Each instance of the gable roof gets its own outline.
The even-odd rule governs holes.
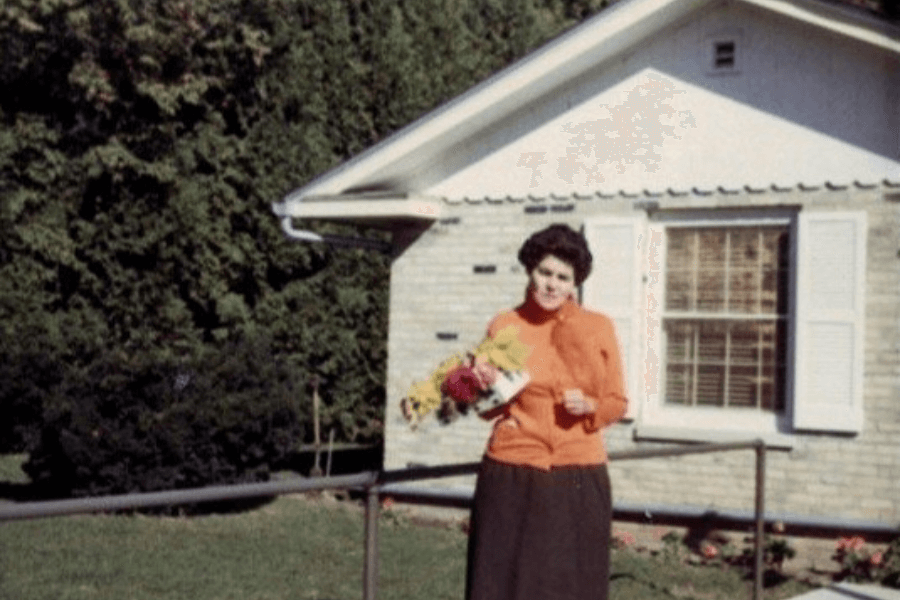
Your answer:
[[[380,196],[408,197],[429,186],[427,167],[464,152],[497,124],[523,110],[555,89],[576,79],[598,64],[627,52],[658,32],[684,20],[700,10],[722,4],[723,0],[621,0],[463,94],[398,131],[374,146],[290,193],[272,208],[278,216],[301,216],[300,202],[338,197],[361,199],[374,192]],[[733,3],[754,6],[862,43],[892,55],[900,56],[900,28],[868,11],[829,0],[724,0]],[[411,203],[412,208],[401,214],[385,213],[380,216],[413,218],[427,214],[434,217],[433,208]]]

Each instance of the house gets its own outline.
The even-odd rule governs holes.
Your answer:
[[[478,418],[465,418],[446,428],[429,420],[413,431],[401,416],[398,403],[412,383],[426,377],[444,358],[478,344],[492,315],[522,300],[526,277],[516,260],[517,248],[531,232],[558,221],[583,229],[595,255],[594,271],[581,290],[581,302],[614,318],[628,372],[629,417],[605,433],[610,451],[709,441],[763,439],[768,446],[767,512],[798,522],[896,527],[900,520],[900,26],[856,7],[823,0],[624,0],[355,158],[290,194],[274,207],[289,232],[300,237],[303,217],[356,219],[394,229],[384,467],[479,460],[490,428]],[[710,509],[739,512],[753,507],[753,455],[747,451],[613,464],[610,468],[617,504],[649,510]],[[472,487],[471,477],[433,484]]]

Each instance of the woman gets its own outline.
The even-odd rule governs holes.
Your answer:
[[[517,255],[530,277],[525,302],[516,309],[499,314],[488,327],[490,337],[511,325],[517,329],[518,339],[533,349],[526,363],[531,382],[513,400],[490,417],[497,417],[477,481],[469,542],[466,594],[467,600],[604,600],[607,596],[609,573],[609,547],[611,508],[610,485],[606,467],[607,457],[599,431],[623,417],[626,407],[620,358],[613,326],[609,318],[582,308],[575,302],[576,289],[590,273],[592,258],[583,236],[564,225],[553,225],[530,236]],[[481,365],[475,368],[486,385],[497,375],[489,366]]]

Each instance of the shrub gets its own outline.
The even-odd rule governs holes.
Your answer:
[[[44,353],[28,352],[21,352],[4,347],[0,352],[0,413],[0,453],[11,453],[26,452],[36,441],[40,433],[41,407],[49,389],[59,382],[59,369],[53,358]]]
[[[861,536],[841,537],[836,543],[833,559],[839,563],[841,569],[835,578],[841,581],[858,582],[879,582],[887,587],[900,588],[900,538],[895,539],[885,550],[877,550],[867,547],[865,540]]]
[[[881,584],[891,588],[900,589],[900,537],[893,540],[886,550],[881,556],[879,575]]]
[[[194,487],[215,484],[267,480],[271,465],[285,457],[303,436],[298,380],[292,369],[274,360],[266,341],[244,339],[188,360],[143,353],[110,352],[84,369],[70,371],[46,406],[41,438],[24,468],[38,487],[55,496],[85,496]]]

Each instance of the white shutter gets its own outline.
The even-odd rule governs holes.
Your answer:
[[[865,212],[840,212],[810,213],[800,212],[798,226],[797,300],[794,387],[794,429],[839,432],[860,432],[863,420],[863,382],[866,245],[867,221]]]
[[[591,275],[583,284],[583,306],[607,314],[615,323],[625,370],[625,384],[629,402],[627,418],[635,418],[637,408],[640,404],[643,386],[639,385],[640,372],[643,361],[640,351],[640,329],[643,246],[645,237],[645,218],[641,216],[610,216],[591,218],[585,221],[585,235],[593,256],[593,267]]]

